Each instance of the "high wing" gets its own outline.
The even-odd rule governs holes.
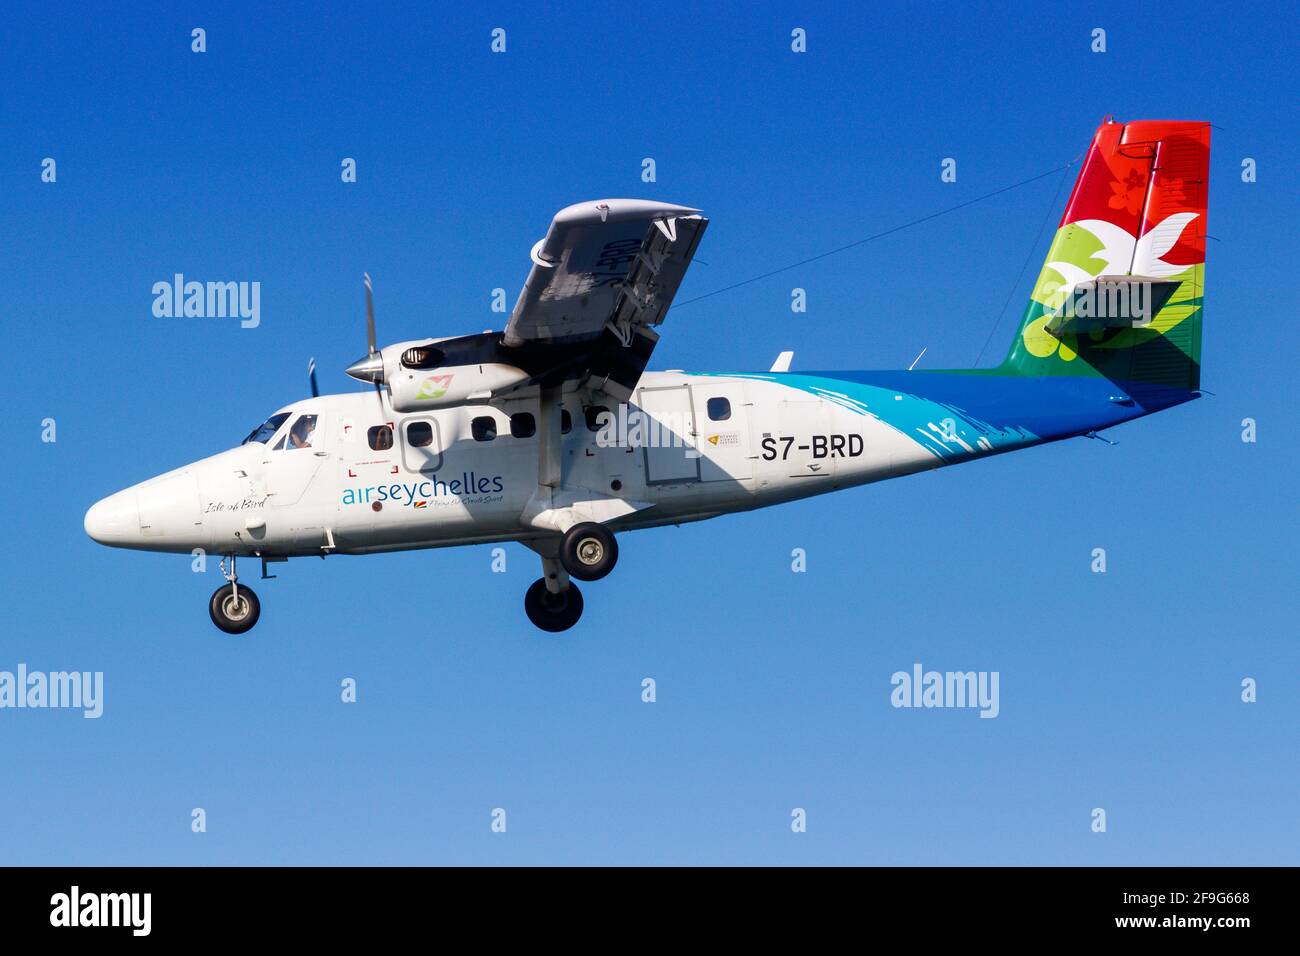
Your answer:
[[[546,235],[532,250],[533,267],[514,307],[502,344],[508,347],[549,344],[579,346],[589,342],[593,356],[608,350],[607,330],[619,346],[648,355],[658,337],[649,328],[662,323],[708,223],[694,208],[653,201],[629,199],[608,199],[575,204],[556,213]]]
[[[580,388],[601,392],[619,402],[629,401],[659,339],[654,327],[664,320],[708,223],[694,208],[648,200],[610,199],[574,204],[556,214],[545,237],[532,248],[532,267],[504,332],[402,342],[375,349],[369,279],[367,285],[369,354],[349,367],[348,374],[358,380],[387,386],[393,409],[402,412],[448,407],[474,401],[498,400],[533,389]]]

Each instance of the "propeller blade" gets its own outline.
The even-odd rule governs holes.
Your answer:
[[[318,397],[319,394],[314,357],[309,359],[308,368],[308,372],[311,395],[313,397]]]
[[[346,371],[349,376],[361,381],[373,382],[378,390],[384,379],[384,372],[382,354],[376,350],[376,338],[373,303],[373,290],[370,276],[366,272],[364,279],[366,294],[367,328],[368,351],[367,356],[353,363]]]
[[[367,273],[363,273],[366,292],[367,332],[368,353],[373,355],[376,350],[376,337],[373,302],[373,291],[371,279]]]

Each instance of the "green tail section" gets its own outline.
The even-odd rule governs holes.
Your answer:
[[[1193,390],[1200,387],[1201,343],[1210,127],[1206,123],[1148,121],[1125,124],[1104,122],[1094,137],[1009,353],[998,372],[1026,376],[1084,376]],[[1141,320],[1088,317],[1089,303],[1104,298],[1102,290],[1134,292],[1134,301],[1148,303]]]

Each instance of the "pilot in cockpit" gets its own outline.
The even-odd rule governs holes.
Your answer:
[[[315,429],[316,421],[316,415],[301,415],[293,426],[289,434],[289,446],[293,448],[310,448],[313,434]]]

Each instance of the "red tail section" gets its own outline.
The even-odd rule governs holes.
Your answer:
[[[1144,121],[1121,124],[1107,120],[1098,128],[1087,153],[1003,371],[1029,375],[1102,375],[1114,380],[1193,389],[1199,387],[1199,376],[1208,183],[1210,128],[1206,122]],[[1115,320],[1089,326],[1060,320],[1062,304],[1102,287],[1150,297],[1152,287],[1159,287],[1155,316],[1144,315],[1145,322],[1121,328]]]

